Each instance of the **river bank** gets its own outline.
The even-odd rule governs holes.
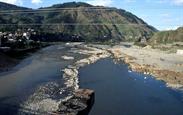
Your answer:
[[[3,72],[7,71],[11,68],[15,66],[18,62],[18,60],[11,58],[8,56],[2,53],[0,53],[0,73]]]
[[[59,44],[61,45],[53,45],[42,49],[30,55],[24,59],[10,70],[6,72],[1,73],[0,76],[0,110],[0,114],[13,115],[17,115],[19,111],[27,111],[27,113],[38,112],[35,110],[44,110],[43,108],[49,107],[54,109],[55,105],[50,105],[47,102],[54,100],[62,99],[66,97],[68,93],[67,94],[67,90],[62,94],[59,93],[63,91],[61,90],[67,89],[64,84],[64,80],[62,76],[63,72],[61,70],[65,68],[69,65],[77,61],[86,57],[88,56],[86,55],[78,54],[71,52],[74,47],[63,44]],[[63,55],[67,55],[69,57],[74,57],[74,59],[72,60],[67,60],[63,59]],[[40,103],[42,103],[42,106],[39,106]],[[70,91],[68,90],[68,92],[72,92]],[[38,106],[35,105],[37,104]],[[47,109],[46,112],[48,111]]]
[[[70,87],[71,83],[73,87],[74,86],[76,91],[79,87],[78,82],[79,84],[78,77],[79,72],[78,69],[82,68],[86,66],[94,63],[101,59],[109,57],[111,57],[118,61],[122,61],[129,65],[129,69],[133,71],[139,72],[144,74],[147,75],[153,76],[158,80],[164,81],[168,87],[179,89],[182,88],[183,84],[183,70],[182,66],[183,60],[180,56],[172,53],[172,54],[158,50],[153,49],[149,47],[142,48],[137,46],[131,45],[128,43],[123,43],[125,44],[115,46],[113,47],[106,45],[98,45],[92,44],[84,45],[85,50],[81,51],[76,50],[78,51],[75,52],[79,52],[82,54],[91,54],[89,57],[82,60],[80,60],[73,65],[71,65],[67,68],[63,70],[64,72],[64,78],[74,78],[70,81],[65,83]],[[77,83],[75,84],[73,85],[73,83]],[[147,77],[144,78],[147,79]],[[92,53],[91,52],[92,49]]]
[[[182,115],[183,111],[182,106],[183,108],[183,95],[181,91],[177,90],[172,90],[172,88],[166,87],[166,84],[164,82],[157,80],[151,75],[145,75],[141,73],[132,71],[131,73],[129,70],[128,65],[122,62],[115,63],[114,58],[106,58],[98,61],[94,64],[89,65],[79,70],[79,84],[81,88],[87,88],[95,90],[95,102],[93,106],[89,115]]]
[[[4,72],[8,72],[9,71],[24,59],[29,56],[30,56],[31,53],[34,53],[39,50],[45,47],[49,46],[49,44],[43,43],[45,44],[41,44],[40,46],[29,48],[25,49],[27,48],[21,49],[11,49],[11,48],[6,51],[5,51],[1,49],[0,52],[0,73]]]
[[[50,82],[45,85],[38,88],[35,93],[30,96],[27,101],[26,101],[21,105],[23,108],[27,108],[30,110],[34,110],[34,112],[38,112],[42,113],[46,112],[47,113],[51,113],[57,111],[59,111],[59,105],[63,105],[61,104],[66,101],[72,99],[76,90],[79,90],[79,80],[78,71],[79,69],[84,67],[87,65],[94,63],[99,60],[103,58],[106,58],[110,56],[110,52],[109,54],[108,51],[99,49],[98,48],[90,47],[84,44],[80,43],[69,43],[71,44],[66,44],[66,47],[69,47],[68,54],[64,54],[60,55],[58,54],[56,55],[66,61],[70,61],[71,63],[67,65],[63,68],[60,68],[61,73],[62,85],[58,83]],[[80,57],[78,58],[76,57],[76,53]],[[84,55],[83,59],[82,55]]]
[[[18,87],[19,90],[22,90],[22,85],[27,90],[30,85],[34,83],[34,91],[28,95],[23,102],[18,104],[20,108],[18,112],[22,113],[26,113],[31,111],[31,113],[50,113],[59,111],[63,102],[66,103],[68,101],[73,99],[75,91],[80,90],[79,80],[80,76],[79,70],[89,65],[97,62],[98,60],[106,58],[111,57],[116,60],[120,61],[124,61],[134,71],[140,72],[154,76],[158,79],[165,81],[173,87],[180,88],[181,86],[181,73],[179,77],[179,73],[183,70],[177,66],[181,67],[182,59],[174,54],[167,54],[164,52],[158,51],[148,48],[142,48],[134,46],[130,44],[123,44],[115,46],[90,44],[78,43],[68,43],[66,44],[58,45],[54,45],[43,49],[32,56],[23,61],[22,64],[18,65],[17,70],[12,73],[8,75],[3,76],[0,80],[2,88],[0,86],[0,91],[4,93],[1,97],[14,96],[13,94],[9,95],[9,92],[13,92],[14,87]],[[11,82],[14,84],[2,84],[6,82]],[[16,92],[17,96],[20,94]],[[174,75],[176,75],[176,80],[174,76]],[[50,80],[44,80],[48,78]],[[82,87],[83,90],[86,87]],[[175,64],[177,67],[175,68]]]
[[[108,50],[113,54],[113,55],[115,59],[122,61],[123,61],[130,66],[128,67],[133,71],[142,72],[140,73],[148,74],[153,76],[158,80],[160,80],[165,81],[168,87],[176,88],[182,88],[183,86],[183,59],[181,55],[178,55],[174,53],[169,53],[156,49],[152,49],[152,48],[148,46],[144,48],[143,48],[136,46],[126,47],[123,45],[118,45]]]

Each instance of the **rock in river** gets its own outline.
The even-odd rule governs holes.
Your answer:
[[[94,92],[93,90],[85,89],[77,89],[79,90],[75,91],[74,96],[70,99],[64,102],[62,102],[59,106],[59,108],[56,113],[55,111],[54,114],[59,115],[87,115],[90,111],[90,110],[94,103],[94,97],[95,99]]]

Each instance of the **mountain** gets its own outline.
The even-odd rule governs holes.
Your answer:
[[[149,42],[153,44],[164,43],[168,43],[179,42],[183,42],[183,27],[178,28],[177,30],[163,31],[155,33],[149,41]]]
[[[2,2],[0,2],[0,10],[26,10],[30,8],[28,8],[22,7],[11,4],[6,3]]]
[[[0,24],[8,24],[5,26],[0,26],[0,30],[12,30],[18,28],[26,28],[31,27],[44,33],[58,34],[60,33],[70,35],[74,35],[81,36],[84,40],[89,41],[103,41],[107,40],[120,41],[136,41],[139,39],[144,37],[148,39],[157,31],[154,27],[150,26],[141,19],[131,13],[121,9],[113,8],[109,7],[93,6],[92,5],[80,2],[68,2],[70,3],[58,4],[52,6],[36,9],[28,9],[21,11],[15,11],[12,13],[7,12],[7,13],[1,14],[0,20]],[[12,8],[15,8],[17,6],[12,5]],[[11,9],[9,5],[9,10]],[[22,8],[21,6],[17,8]],[[2,10],[1,8],[0,6],[0,10]],[[0,5],[1,7],[1,2]]]
[[[32,11],[32,9],[18,6],[11,4],[0,2],[0,31],[10,31],[16,29],[17,29],[18,26],[12,25],[13,24],[18,24],[26,22],[24,23],[28,22],[25,20],[30,20],[27,18],[29,18],[29,14],[23,14],[23,15],[18,13],[18,12],[27,11]],[[25,21],[23,22],[24,19]],[[9,25],[4,25],[7,24]]]

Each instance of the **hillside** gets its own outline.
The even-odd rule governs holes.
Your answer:
[[[0,27],[0,30],[14,30],[18,28],[26,28],[31,27],[42,32],[46,33],[59,34],[59,33],[73,35],[81,36],[84,40],[89,41],[103,41],[108,40],[119,41],[123,40],[124,41],[136,41],[140,38],[144,37],[148,39],[154,34],[157,30],[151,26],[150,26],[141,19],[131,13],[124,10],[120,9],[105,7],[95,7],[91,5],[85,3],[77,2],[71,2],[69,3],[59,4],[48,7],[32,10],[30,9],[23,12],[15,11],[12,13],[6,12],[8,14],[2,13],[0,19],[0,24],[8,24]],[[14,4],[12,7],[15,8]]]
[[[153,44],[166,43],[181,42],[183,42],[183,27],[181,27],[176,30],[167,31],[163,31],[155,33],[149,41],[149,42]]]
[[[22,7],[10,4],[2,2],[0,2],[0,10],[26,10],[30,8],[28,8]]]

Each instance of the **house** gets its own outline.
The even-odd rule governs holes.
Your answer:
[[[30,38],[31,34],[28,32],[24,32],[23,34],[23,38],[24,36],[28,41]]]
[[[3,36],[3,34],[4,33],[0,32],[0,47],[2,43],[1,40]]]
[[[15,36],[17,37],[21,37],[22,36],[22,32],[21,29],[17,29],[16,33],[15,31]]]
[[[8,37],[8,42],[14,43],[15,41],[16,43],[15,35],[11,33],[9,33],[7,37]]]

